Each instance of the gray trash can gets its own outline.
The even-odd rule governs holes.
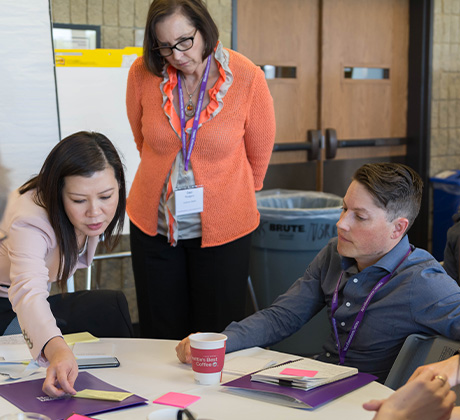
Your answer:
[[[252,241],[250,265],[250,274],[259,309],[269,306],[278,296],[286,291],[297,279],[303,275],[308,265],[331,238],[337,236],[336,225],[341,213],[342,198],[337,195],[319,192],[275,189],[258,192],[256,196],[260,218],[260,225],[254,233]],[[282,351],[303,355],[311,355],[321,351],[324,340],[331,332],[325,309],[317,315],[298,332],[272,348]]]

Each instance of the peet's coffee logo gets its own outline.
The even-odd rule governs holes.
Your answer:
[[[192,360],[195,365],[195,366],[209,368],[213,367],[217,367],[218,363],[217,360],[217,356],[208,356],[202,357],[196,356],[192,356]]]
[[[335,224],[323,223],[310,223],[309,227],[308,232],[305,231],[305,225],[301,224],[281,224],[269,223],[269,229],[271,232],[288,233],[306,233],[309,240],[314,241],[320,240],[327,239],[337,236],[337,229]]]

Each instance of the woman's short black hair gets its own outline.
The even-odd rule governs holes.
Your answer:
[[[155,31],[155,25],[167,17],[177,13],[182,13],[200,33],[204,40],[205,46],[203,52],[203,61],[212,53],[217,43],[219,36],[218,29],[214,21],[209,13],[205,4],[202,0],[154,0],[149,9],[145,30],[143,52],[143,58],[146,68],[152,73],[161,77],[165,64],[165,59],[160,55],[158,51],[151,50],[159,46]]]

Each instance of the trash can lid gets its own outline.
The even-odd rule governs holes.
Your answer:
[[[460,170],[446,170],[430,178],[430,181],[434,183],[438,183],[456,185],[460,185]]]
[[[343,202],[342,197],[328,193],[313,191],[290,190],[284,189],[274,189],[270,190],[264,190],[256,193],[257,204],[258,210],[267,211],[273,210],[281,212],[304,211],[334,211],[341,207]]]

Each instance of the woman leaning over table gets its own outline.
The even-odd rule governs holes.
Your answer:
[[[242,55],[223,47],[218,40],[218,29],[201,0],[154,0],[148,14],[144,42],[144,56],[136,60],[130,69],[127,91],[127,106],[128,116],[141,159],[128,199],[127,211],[130,218],[132,260],[137,294],[141,337],[180,339],[195,331],[221,331],[229,322],[244,318],[251,235],[260,222],[254,192],[261,189],[274,143],[275,125],[273,102],[262,70]]]
[[[75,394],[73,386],[78,374],[78,368],[74,355],[63,339],[61,330],[57,325],[57,318],[67,328],[78,328],[87,317],[93,315],[95,319],[87,318],[87,325],[105,330],[111,327],[120,336],[130,336],[132,331],[130,320],[117,313],[127,309],[126,299],[114,291],[86,291],[48,297],[52,282],[57,282],[63,291],[67,279],[79,268],[87,267],[91,264],[100,236],[103,235],[103,244],[109,249],[115,245],[122,230],[125,210],[126,193],[123,167],[114,145],[103,135],[98,133],[80,132],[67,137],[56,145],[45,160],[39,174],[11,193],[0,226],[7,236],[0,244],[0,333],[2,334],[18,321],[33,358],[43,365],[48,365],[43,389],[49,396],[60,396],[66,393]],[[60,319],[61,314],[68,314],[73,306],[77,309],[74,318]],[[111,306],[115,296],[116,304]]]

